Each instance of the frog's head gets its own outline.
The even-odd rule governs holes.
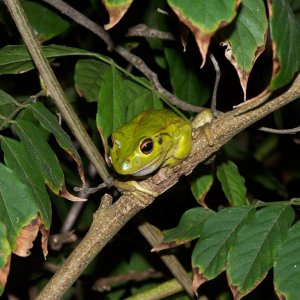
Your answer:
[[[168,154],[172,148],[172,138],[166,133],[158,132],[160,133],[149,131],[149,127],[146,131],[142,129],[143,137],[141,134],[137,134],[137,131],[132,131],[132,125],[128,124],[121,127],[108,138],[109,152],[109,159],[115,171],[122,175],[143,176],[151,174],[163,164],[168,157]],[[147,130],[147,136],[145,134]]]

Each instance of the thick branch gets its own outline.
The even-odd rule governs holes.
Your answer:
[[[152,203],[154,199],[150,196],[139,192],[135,192],[129,195],[122,195],[118,201],[108,208],[96,212],[94,218],[93,223],[87,235],[73,252],[58,272],[53,277],[41,293],[38,299],[60,299],[64,293],[75,281],[88,264],[100,251],[119,229],[139,211],[143,208]],[[171,175],[166,173],[166,168],[161,169],[155,176],[141,182],[145,187],[158,193],[162,193],[174,185],[178,180],[180,176],[189,174],[202,161],[208,158],[222,146],[227,143],[230,139],[243,130],[268,114],[291,102],[300,96],[300,74],[286,92],[256,109],[243,114],[238,115],[238,109],[232,111],[221,115],[212,122],[211,127],[216,144],[212,147],[208,145],[204,135],[200,134],[194,141],[192,150],[190,156],[181,165],[174,167],[177,169]]]

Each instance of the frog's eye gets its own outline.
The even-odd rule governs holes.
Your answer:
[[[112,135],[110,135],[107,139],[107,143],[110,148],[113,148],[114,144],[114,139]]]
[[[151,138],[146,138],[145,141],[144,139],[140,145],[140,149],[142,153],[146,154],[150,154],[152,152],[154,144]]]

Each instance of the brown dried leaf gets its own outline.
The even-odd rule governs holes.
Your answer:
[[[112,1],[106,0],[102,0],[102,1],[106,8],[109,14],[109,19],[110,19],[108,24],[104,25],[105,30],[108,30],[115,26],[117,24],[127,11],[130,6],[132,2],[133,1],[124,1],[124,4],[118,4],[118,5],[110,3]]]
[[[66,188],[64,184],[62,188],[59,192],[59,196],[60,196],[66,199],[74,202],[81,201],[87,201],[87,199],[85,198],[81,198],[76,196],[69,193]]]
[[[194,268],[193,271],[193,282],[192,287],[195,294],[197,294],[197,291],[200,286],[207,281],[207,279],[199,273],[199,269],[198,268]]]
[[[16,249],[12,252],[15,254],[22,257],[26,257],[30,255],[30,251],[29,251],[33,246],[33,242],[36,238],[41,224],[41,219],[42,218],[38,217],[36,219],[32,220],[30,224],[26,226],[21,230],[20,234],[16,240]]]

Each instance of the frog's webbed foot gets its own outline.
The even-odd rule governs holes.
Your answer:
[[[211,124],[207,123],[203,125],[203,128],[204,134],[208,143],[210,147],[214,146],[214,142],[215,143],[213,135],[211,130],[210,125]]]
[[[119,189],[125,192],[133,192],[137,190],[143,193],[156,197],[159,195],[158,193],[150,190],[146,188],[141,185],[136,181],[132,180],[127,181],[123,181],[115,180],[115,186]]]
[[[193,127],[195,130],[199,128],[200,127],[204,128],[203,129],[204,134],[209,145],[209,146],[213,146],[214,144],[214,138],[210,127],[210,123],[214,117],[214,116],[211,110],[209,109],[204,109],[195,117],[192,123]]]

